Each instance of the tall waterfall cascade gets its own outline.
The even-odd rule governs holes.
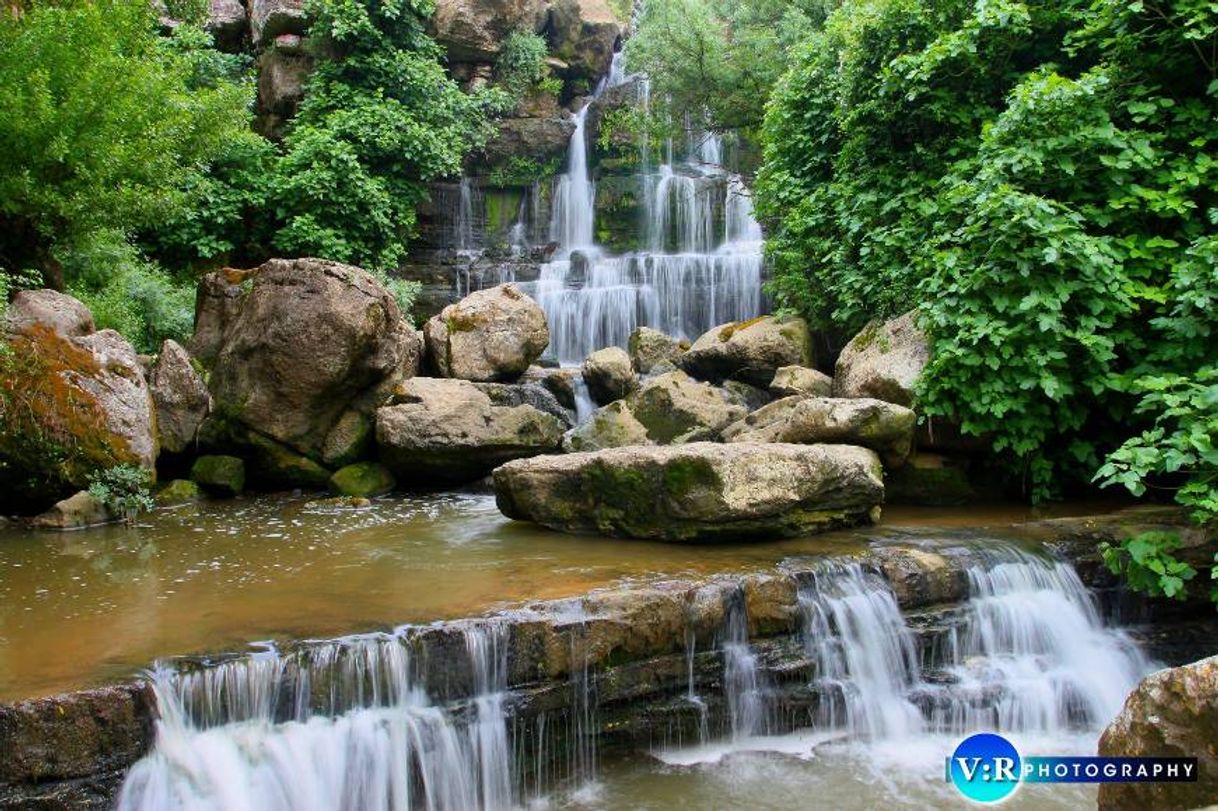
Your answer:
[[[642,325],[655,328],[677,338],[692,339],[719,323],[752,318],[760,313],[763,258],[762,231],[753,214],[751,198],[742,178],[724,168],[722,138],[687,124],[688,140],[680,154],[671,142],[664,144],[658,165],[644,137],[640,172],[643,218],[640,249],[621,256],[608,256],[595,240],[596,188],[588,161],[586,121],[591,104],[579,111],[569,148],[567,171],[558,179],[553,201],[550,238],[557,247],[553,260],[543,265],[535,296],[550,320],[551,351],[562,364],[578,364],[590,352],[610,345],[624,346],[631,332]],[[625,82],[618,53],[603,88]],[[646,109],[650,101],[650,85],[646,78],[637,78],[638,103]]]
[[[152,680],[161,714],[154,750],[129,772],[119,798],[119,809],[505,809],[523,807],[589,783],[599,769],[596,673],[574,665],[567,686],[573,692],[565,715],[516,716],[524,696],[508,685],[510,627],[504,618],[453,623],[455,643],[443,647],[453,662],[426,661],[411,652],[412,628],[305,645],[287,653],[270,648],[245,657],[154,671]],[[924,628],[915,615],[904,616],[886,579],[858,564],[826,564],[798,575],[804,658],[797,694],[816,698],[793,714],[782,707],[775,677],[750,639],[744,591],[728,595],[716,656],[723,673],[696,690],[691,638],[688,690],[673,698],[697,705],[702,745],[720,751],[788,751],[793,728],[811,748],[840,741],[910,745],[981,729],[1046,736],[1096,735],[1151,665],[1123,631],[1105,626],[1093,597],[1069,565],[1010,549],[982,557],[968,572],[971,597]],[[465,673],[466,689],[453,696],[431,695],[425,685],[449,684],[453,666]],[[685,750],[655,750],[656,758],[679,766],[703,762]],[[706,698],[720,702],[724,717],[714,736],[707,731]],[[570,661],[578,663],[583,632],[571,636]],[[429,680],[427,669],[438,667],[441,675]]]

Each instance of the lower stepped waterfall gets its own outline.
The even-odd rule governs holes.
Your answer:
[[[550,620],[570,630],[571,676],[529,713],[527,688],[508,686],[512,622],[536,623],[529,613],[439,625],[452,641],[421,655],[412,641],[426,629],[412,628],[303,645],[286,652],[270,647],[245,657],[157,670],[150,674],[160,711],[155,748],[127,774],[118,809],[508,809],[572,801],[584,807],[614,808],[612,791],[584,791],[603,769],[596,739],[608,729],[599,717],[596,672],[578,666],[589,617],[575,614]],[[988,729],[1058,742],[1096,736],[1151,665],[1124,632],[1104,625],[1095,600],[1069,565],[1006,547],[970,552],[969,599],[926,620],[919,612],[903,615],[887,580],[859,563],[828,562],[796,573],[802,625],[798,668],[772,671],[761,644],[749,639],[745,593],[738,587],[727,592],[717,652],[721,676],[695,684],[693,640],[687,637],[688,671],[670,700],[695,705],[702,744],[652,750],[655,758],[677,767],[713,763],[734,751],[772,751],[832,760],[834,745],[890,745],[921,753],[937,737]],[[719,723],[707,725],[707,705],[722,707]],[[800,699],[793,705],[783,691],[794,679]],[[918,768],[937,771],[933,756]],[[561,713],[552,701],[566,693]]]

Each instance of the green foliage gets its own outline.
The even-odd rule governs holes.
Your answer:
[[[193,278],[176,279],[159,266],[145,259],[121,235],[110,232],[97,232],[61,256],[65,272],[73,282],[67,290],[89,308],[99,329],[112,328],[123,334],[139,352],[154,353],[167,337],[183,343],[193,332],[195,285]]]
[[[290,255],[314,255],[376,268],[392,268],[401,257],[415,220],[415,207],[425,198],[427,181],[459,174],[464,156],[492,134],[489,115],[507,108],[511,101],[499,90],[467,96],[443,71],[440,48],[425,34],[425,20],[434,7],[426,0],[397,0],[374,3],[361,0],[316,0],[307,7],[313,19],[310,34],[322,56],[309,82],[307,94],[286,136],[272,196],[281,226],[272,240],[275,250]]]
[[[10,267],[38,267],[49,285],[62,288],[65,282],[56,255],[106,229],[125,232],[159,223],[191,202],[183,189],[222,148],[230,136],[247,128],[250,86],[225,81],[201,82],[206,73],[192,48],[157,35],[157,20],[149,4],[134,0],[73,1],[34,5],[22,15],[0,14],[0,263]]]
[[[686,111],[707,111],[710,127],[717,131],[738,130],[749,136],[761,125],[764,105],[772,86],[787,67],[787,50],[811,31],[813,23],[822,19],[831,3],[826,0],[752,0],[670,0],[645,4],[635,34],[626,43],[626,59],[630,70],[646,72],[652,81],[652,111],[661,119],[682,120]]]
[[[775,88],[764,124],[764,162],[755,193],[774,267],[771,291],[782,307],[799,311],[818,325],[855,330],[871,318],[893,316],[920,302],[934,357],[921,381],[920,404],[925,413],[957,421],[967,433],[987,436],[1034,498],[1055,494],[1063,483],[1089,480],[1104,456],[1136,427],[1136,381],[1173,375],[1191,379],[1218,351],[1215,310],[1216,139],[1218,135],[1218,7],[1199,0],[1127,3],[1120,0],[929,2],[922,0],[857,0],[845,3],[797,50],[793,66]]]
[[[493,187],[525,186],[542,179],[556,175],[560,169],[561,158],[556,157],[544,163],[528,158],[520,156],[511,156],[505,164],[493,168],[488,176],[487,185]]]
[[[28,269],[12,273],[0,266],[0,318],[3,318],[12,297],[21,290],[36,288],[40,286],[39,274],[35,271]]]
[[[1127,585],[1136,592],[1182,600],[1187,596],[1187,583],[1197,576],[1197,570],[1191,565],[1176,558],[1173,553],[1182,543],[1175,533],[1154,531],[1139,534],[1114,546],[1106,542],[1099,547],[1105,563],[1113,573],[1123,576]]]
[[[495,68],[496,77],[499,83],[515,98],[519,99],[538,88],[548,75],[548,69],[545,63],[548,53],[548,47],[545,39],[529,30],[517,30],[509,34],[503,41]]]
[[[138,514],[152,511],[156,506],[149,489],[153,480],[149,471],[141,467],[133,465],[119,465],[95,471],[89,478],[88,492],[95,499],[106,506],[111,513],[122,517],[130,524]]]

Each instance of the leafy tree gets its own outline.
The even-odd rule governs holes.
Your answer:
[[[317,0],[308,7],[313,19],[309,34],[321,58],[309,82],[303,103],[287,134],[271,194],[281,226],[272,240],[276,250],[289,255],[316,255],[375,268],[391,268],[402,255],[415,219],[415,207],[425,199],[427,181],[458,174],[465,155],[492,134],[488,116],[511,105],[511,100],[500,90],[467,95],[445,74],[438,45],[425,34],[425,22],[435,6],[428,0],[391,0],[375,3],[352,0]]]
[[[200,82],[197,50],[157,34],[157,21],[150,4],[136,0],[71,0],[61,3],[32,3],[25,9],[0,12],[0,265],[15,270],[37,267],[49,287],[65,288],[65,256],[100,231],[126,233],[161,222],[190,203],[186,188],[235,133],[247,128],[250,87],[228,81]]]
[[[757,207],[769,232],[776,299],[822,325],[855,330],[871,317],[896,315],[917,300],[934,347],[920,394],[922,411],[954,419],[969,433],[987,436],[1033,496],[1051,495],[1066,481],[1086,481],[1137,424],[1136,397],[1146,380],[1171,374],[1192,382],[1218,349],[1213,308],[1216,165],[1218,8],[1201,0],[1130,2],[1115,0],[948,2],[860,0],[845,3],[797,52],[795,63],[775,88],[764,127],[765,161],[757,186]]]

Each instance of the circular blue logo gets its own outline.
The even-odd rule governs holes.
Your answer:
[[[978,733],[967,738],[959,744],[950,759],[948,769],[951,781],[966,798],[981,803],[994,803],[1004,800],[1013,793],[1020,783],[1021,761],[1018,752],[1012,743],[1000,735],[988,733]]]

